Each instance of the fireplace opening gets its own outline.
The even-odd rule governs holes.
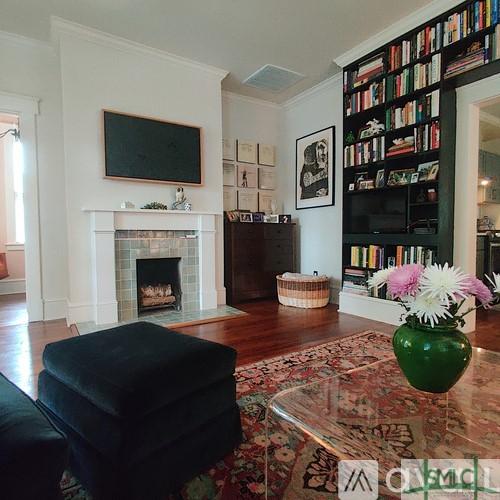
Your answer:
[[[157,309],[174,308],[181,311],[181,304],[182,294],[180,278],[180,258],[150,258],[136,260],[138,314]]]

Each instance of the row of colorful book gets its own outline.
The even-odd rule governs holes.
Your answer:
[[[421,96],[417,99],[407,102],[403,107],[393,107],[386,110],[386,130],[391,130],[411,125],[417,124],[435,117],[439,117],[439,105],[440,93],[438,89],[432,92]]]
[[[369,296],[369,291],[368,280],[371,274],[367,271],[362,269],[350,268],[345,268],[343,278],[343,286],[342,291],[348,293],[365,296]]]
[[[440,147],[440,121],[434,121],[430,124],[427,124],[415,127],[414,132],[415,152],[424,152],[436,149]]]
[[[380,269],[384,267],[384,248],[377,245],[371,245],[367,247],[363,246],[351,246],[351,266],[374,269]]]
[[[430,54],[442,48],[442,36],[443,34],[442,23],[437,23],[434,27],[428,26],[419,32],[413,35],[410,39],[402,41],[400,44],[394,45],[389,48],[388,59],[388,71],[394,71],[413,62],[420,58]]]
[[[385,158],[385,137],[381,136],[344,147],[344,167],[348,167],[357,166],[382,160]]]
[[[444,22],[443,31],[443,46],[447,46],[468,36],[473,33],[489,27],[498,23],[500,7],[500,0],[480,0],[472,3],[466,6],[463,11],[455,13],[449,16],[447,21]]]
[[[365,110],[385,102],[385,78],[381,81],[372,83],[367,90],[356,92],[346,97],[346,115],[348,116]]]
[[[395,264],[397,266],[408,264],[421,264],[425,266],[431,265],[436,262],[436,251],[433,249],[420,246],[404,246],[400,245],[396,247]]]
[[[381,53],[363,62],[359,65],[356,71],[344,72],[344,91],[349,91],[363,85],[384,72],[384,54]]]

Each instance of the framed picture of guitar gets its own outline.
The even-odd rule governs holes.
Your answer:
[[[335,127],[331,126],[300,138],[296,140],[296,209],[314,208],[334,205],[335,177],[334,165],[335,159]]]

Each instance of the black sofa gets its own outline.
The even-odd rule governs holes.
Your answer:
[[[60,481],[67,462],[68,448],[65,436],[56,428],[32,399],[0,373],[0,499],[5,500],[52,500],[61,498],[60,487]]]

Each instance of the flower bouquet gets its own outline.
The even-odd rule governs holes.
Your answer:
[[[436,264],[426,267],[419,264],[411,264],[379,270],[369,279],[369,287],[376,288],[387,286],[387,293],[404,307],[403,325],[398,328],[393,339],[393,346],[399,365],[412,386],[425,391],[439,393],[448,391],[462,376],[470,361],[472,350],[467,336],[457,329],[465,325],[464,317],[477,308],[488,308],[500,299],[500,274],[494,274],[493,278],[487,277],[491,285],[490,288],[474,276],[463,273],[460,269],[447,264],[441,265]],[[479,305],[470,305],[470,298],[478,300]]]

